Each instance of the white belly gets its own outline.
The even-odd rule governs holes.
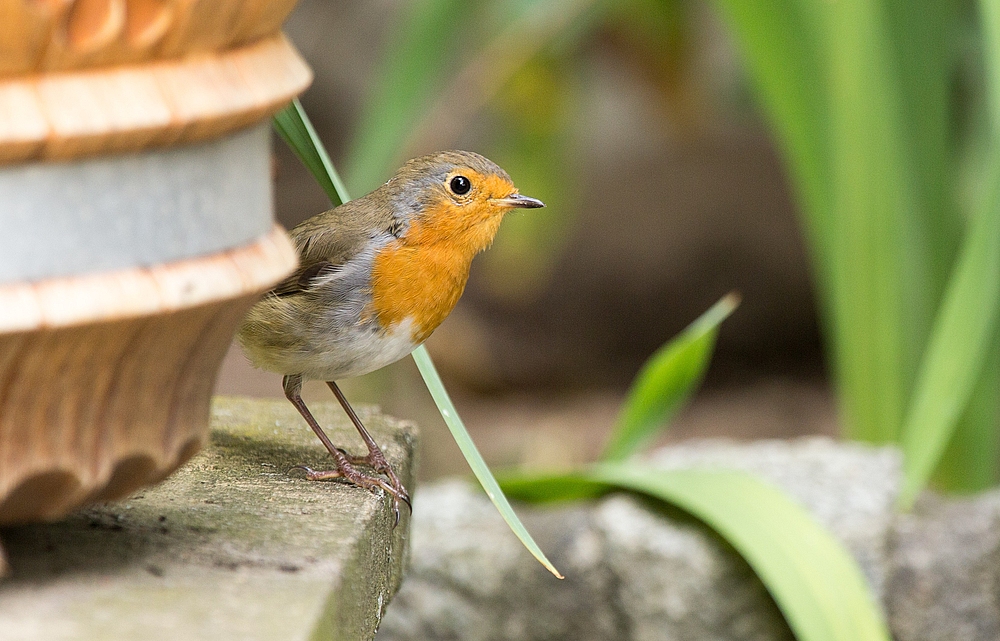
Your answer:
[[[354,329],[334,337],[316,339],[309,353],[300,355],[299,370],[306,379],[330,381],[362,375],[384,367],[409,355],[418,345],[412,341],[413,327],[412,318],[392,326],[388,331],[379,332],[364,328]]]

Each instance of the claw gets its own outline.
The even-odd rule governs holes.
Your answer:
[[[395,519],[393,529],[398,525],[400,519],[399,502],[402,501],[407,505],[409,513],[412,515],[412,505],[409,497],[404,488],[400,487],[400,494],[394,494],[393,508]]]
[[[310,481],[319,481],[337,478],[342,478],[359,487],[369,490],[381,489],[393,498],[394,528],[398,525],[400,518],[400,512],[399,505],[400,501],[405,502],[412,515],[412,506],[409,495],[393,474],[390,480],[377,476],[369,475],[355,469],[347,459],[341,464],[344,469],[317,471],[305,465],[295,465],[289,469],[289,473],[295,470],[302,470],[305,474],[305,478]]]
[[[377,473],[385,476],[387,479],[378,479],[378,485],[393,497],[393,508],[395,516],[395,523],[393,527],[398,524],[400,516],[399,503],[402,502],[406,504],[409,512],[412,516],[412,503],[407,491],[385,459],[380,450],[376,449],[365,456],[353,456],[346,453],[340,448],[336,448],[344,453],[351,465],[365,465]]]
[[[296,465],[290,468],[289,468],[287,473],[290,474],[296,470],[300,470],[305,472],[305,478],[309,478],[311,476],[315,473],[313,469],[307,466],[303,465]]]

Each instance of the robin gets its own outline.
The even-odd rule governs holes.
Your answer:
[[[543,202],[520,194],[505,171],[479,154],[462,151],[444,151],[409,160],[386,183],[369,194],[308,219],[289,231],[300,257],[299,268],[252,307],[237,334],[242,348],[256,367],[283,374],[283,391],[333,457],[336,468],[321,472],[299,465],[309,480],[341,478],[370,491],[380,487],[392,496],[397,523],[400,501],[410,504],[408,493],[335,381],[372,372],[403,358],[424,342],[453,309],[466,285],[472,259],[491,244],[505,213],[515,208],[543,208]],[[300,397],[303,379],[325,380],[368,447],[368,456],[354,457],[332,443]],[[375,475],[357,468],[362,464],[369,466]]]

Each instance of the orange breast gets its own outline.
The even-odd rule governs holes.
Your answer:
[[[451,312],[464,290],[467,281],[471,256],[466,256],[442,243],[426,245],[409,245],[397,240],[385,247],[374,259],[372,278],[372,310],[379,323],[386,328],[410,318],[414,321],[413,341],[422,343]]]
[[[414,323],[413,341],[422,343],[451,312],[465,288],[472,259],[492,242],[502,218],[502,212],[478,205],[460,207],[447,201],[429,207],[421,217],[412,220],[403,238],[395,240],[382,249],[374,259],[372,275],[372,312],[382,326],[387,328],[411,318]]]

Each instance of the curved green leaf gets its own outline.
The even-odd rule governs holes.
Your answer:
[[[967,232],[938,312],[918,373],[901,438],[904,455],[904,483],[900,496],[901,507],[910,507],[937,467],[939,480],[945,481],[953,489],[981,489],[995,483],[997,454],[996,415],[997,345],[1000,340],[1000,193],[1000,64],[1000,0],[981,0],[980,7],[985,57],[990,164],[986,176],[986,190]]]
[[[731,292],[715,304],[678,335],[658,350],[646,363],[634,381],[603,453],[602,461],[621,461],[636,453],[651,441],[663,425],[669,421],[683,406],[702,379],[709,363],[720,323],[739,305],[739,296]]]
[[[900,505],[910,507],[936,467],[974,390],[997,330],[1000,307],[1000,171],[995,171],[987,200],[970,229],[950,283],[919,371],[914,393],[901,438],[903,451],[905,480],[900,496]],[[991,425],[985,424],[982,437],[995,442],[996,436]]]
[[[778,489],[746,473],[727,470],[659,470],[633,464],[604,463],[574,474],[512,477],[503,480],[502,486],[511,497],[534,501],[548,501],[586,498],[621,489],[637,492],[659,499],[686,511],[702,521],[730,543],[754,570],[776,602],[798,641],[891,641],[886,624],[856,563],[847,551],[802,508]]]

